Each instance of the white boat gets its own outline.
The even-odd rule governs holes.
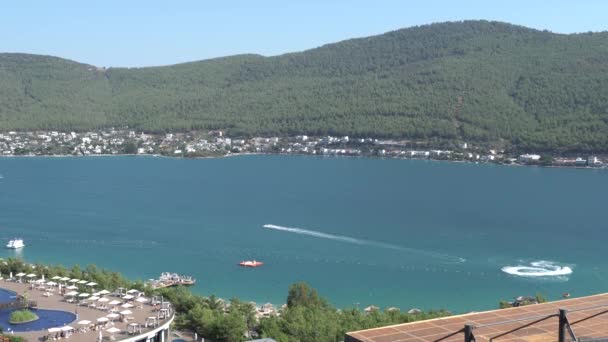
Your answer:
[[[6,246],[6,248],[11,249],[16,249],[23,248],[25,245],[22,239],[15,238],[15,239],[9,241],[9,242]]]

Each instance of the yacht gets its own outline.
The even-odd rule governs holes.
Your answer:
[[[23,248],[25,245],[22,239],[15,238],[15,239],[9,241],[7,245],[6,244],[6,248],[12,249],[16,249]]]

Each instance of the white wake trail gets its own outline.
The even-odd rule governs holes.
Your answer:
[[[330,234],[317,231],[298,228],[281,226],[270,224],[266,224],[262,227],[269,229],[304,235],[333,240],[348,243],[360,245],[364,245],[407,252],[411,253],[424,255],[436,258],[447,260],[451,262],[457,262],[461,263],[466,261],[465,259],[448,255],[400,246],[387,243],[361,239],[340,235]]]
[[[565,266],[560,266],[550,261],[541,261],[530,262],[530,266],[521,265],[515,266],[506,266],[501,269],[504,272],[512,275],[526,277],[555,277],[566,276],[570,275],[573,271],[571,267]]]

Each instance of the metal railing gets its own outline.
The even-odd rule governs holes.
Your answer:
[[[560,309],[557,313],[553,314],[532,316],[521,318],[479,325],[466,324],[463,329],[458,332],[464,332],[464,342],[476,342],[474,330],[489,327],[497,326],[512,323],[525,322],[532,321],[530,322],[490,338],[490,341],[502,337],[546,320],[552,318],[558,317],[558,324],[556,328],[558,329],[558,342],[566,342],[566,335],[568,334],[573,342],[580,342],[571,326],[601,315],[607,313],[608,313],[608,304],[572,310]],[[605,307],[605,310],[598,312],[586,317],[573,322],[570,322],[568,318],[568,313],[581,312],[591,310],[600,309]]]

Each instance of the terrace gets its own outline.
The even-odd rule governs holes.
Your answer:
[[[430,320],[396,325],[347,333],[344,342],[455,342],[490,341],[527,342],[606,341],[608,337],[608,294],[598,294],[598,295],[505,309],[460,315]]]
[[[27,294],[27,300],[31,303],[35,303],[41,320],[16,326],[7,322],[8,312],[7,303],[2,304],[5,308],[1,309],[0,322],[6,334],[12,330],[15,335],[24,337],[29,341],[43,341],[69,337],[73,342],[107,340],[120,341],[146,341],[163,342],[168,339],[169,326],[175,316],[170,303],[156,298],[145,298],[134,290],[128,291],[124,289],[115,293],[103,290],[96,292],[93,286],[75,281],[71,283],[66,279],[46,282],[41,280],[27,282],[21,279],[0,281],[0,288],[14,292],[19,295]]]

